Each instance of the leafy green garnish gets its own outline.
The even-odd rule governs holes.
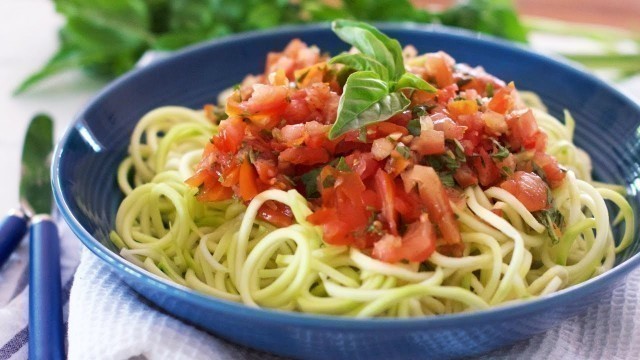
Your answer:
[[[409,159],[411,156],[411,152],[409,148],[403,144],[398,144],[395,149],[398,153],[406,159]]]
[[[506,147],[502,146],[499,142],[494,139],[492,139],[497,151],[494,151],[491,155],[491,157],[499,161],[506,159],[510,154],[510,152]]]
[[[564,223],[564,219],[562,214],[558,210],[553,207],[549,209],[545,210],[541,210],[534,213],[534,217],[542,224],[545,226],[547,233],[551,239],[553,245],[558,244],[562,233],[561,229]]]
[[[350,131],[363,128],[368,125],[385,120],[406,109],[410,102],[400,90],[408,88],[434,92],[435,88],[419,77],[405,71],[401,47],[397,40],[391,39],[373,27],[365,23],[346,20],[337,20],[332,23],[332,29],[339,37],[359,50],[360,54],[342,54],[333,58],[330,62],[341,63],[356,70],[347,79],[339,104],[337,118],[329,133],[329,138],[334,139]]]
[[[419,136],[421,133],[421,127],[420,120],[418,119],[413,119],[408,122],[407,127],[408,130],[411,135],[415,136]]]
[[[350,172],[352,171],[351,167],[347,164],[345,159],[344,157],[340,157],[336,165],[335,166],[336,169],[343,172]]]
[[[22,92],[44,79],[62,72],[82,68],[92,75],[110,78],[120,75],[133,67],[146,50],[174,50],[191,44],[234,33],[296,23],[328,21],[341,18],[371,21],[411,21],[421,23],[434,22],[473,30],[516,41],[525,42],[527,32],[532,30],[555,34],[585,37],[606,45],[609,51],[601,54],[575,54],[568,51],[563,54],[592,68],[620,68],[627,77],[640,71],[639,53],[628,54],[613,50],[613,43],[627,41],[640,41],[637,33],[621,30],[613,30],[544,19],[526,19],[526,25],[520,20],[511,0],[474,0],[458,1],[444,10],[429,10],[415,6],[410,0],[345,0],[341,1],[309,0],[290,1],[282,0],[54,0],[57,12],[67,20],[60,32],[60,48],[42,69],[28,77],[14,92]]]
[[[306,197],[309,198],[317,198],[321,196],[318,190],[318,178],[323,167],[319,167],[309,171],[301,176],[300,179],[305,187]]]

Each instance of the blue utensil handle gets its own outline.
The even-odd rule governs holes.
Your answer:
[[[21,210],[11,210],[0,225],[0,269],[9,257],[26,233],[27,229],[27,217]]]
[[[58,230],[52,219],[47,215],[36,215],[32,220],[30,232],[30,262],[29,309],[29,359],[64,359],[64,334],[62,318],[60,263],[60,244]]]

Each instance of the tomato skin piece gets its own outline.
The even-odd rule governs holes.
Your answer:
[[[373,176],[380,167],[380,163],[374,158],[373,154],[369,152],[363,153],[359,151],[356,151],[351,154],[345,157],[345,161],[348,166],[354,171],[358,174],[363,181]]]
[[[329,155],[325,149],[321,148],[312,148],[305,146],[299,146],[301,147],[288,148],[279,154],[278,159],[281,162],[287,162],[292,164],[313,165],[325,163],[329,161],[330,159]]]
[[[230,153],[236,153],[241,145],[245,136],[246,124],[238,117],[231,117],[221,123],[218,134],[212,138],[213,143],[219,151]]]
[[[411,150],[415,151],[421,155],[430,155],[443,154],[445,151],[445,137],[443,132],[435,130],[426,130],[422,131],[419,137],[415,137],[411,142],[410,146]]]
[[[447,108],[452,116],[456,118],[461,115],[470,115],[475,114],[478,110],[478,105],[475,100],[455,100],[448,103]]]
[[[461,239],[457,223],[446,192],[435,170],[431,167],[419,165],[415,165],[409,174],[405,175],[410,183],[417,183],[420,197],[428,210],[429,218],[437,224],[443,238],[445,244],[456,244],[461,242]]]
[[[552,156],[548,154],[541,152],[536,152],[533,157],[533,161],[544,173],[545,177],[552,189],[559,187],[563,182],[566,176],[566,174],[561,168],[556,159]]]
[[[333,208],[322,208],[307,217],[307,221],[315,225],[321,226],[323,231],[323,241],[332,245],[351,245],[353,241],[348,235],[349,233],[349,228],[348,224],[340,219],[337,212],[337,209]]]
[[[476,170],[479,181],[482,186],[487,187],[491,186],[495,184],[501,180],[501,176],[500,171],[495,164],[491,157],[484,148],[480,148],[478,152],[479,152],[479,156],[474,157],[472,160],[472,164]]]
[[[465,188],[469,186],[476,185],[478,184],[478,179],[476,175],[470,167],[466,163],[462,163],[456,170],[453,176],[456,181],[461,187]]]
[[[515,88],[513,81],[506,86],[498,90],[491,99],[488,104],[488,108],[491,110],[501,114],[505,114],[513,107],[515,102],[513,98],[513,94],[515,90]]]
[[[241,198],[245,201],[249,201],[255,197],[258,193],[258,188],[256,183],[257,173],[254,167],[247,158],[245,159],[240,166],[239,173],[239,191]]]
[[[218,178],[215,172],[205,169],[200,169],[195,175],[185,181],[186,184],[192,187],[196,187],[199,189],[196,195],[196,200],[203,202],[212,202],[231,199],[233,195],[233,190],[229,187],[222,186],[218,180]]]
[[[272,201],[268,201],[261,206],[258,211],[257,217],[270,223],[275,226],[280,227],[285,227],[289,226],[293,224],[293,213],[289,207],[281,203]]]
[[[395,207],[395,187],[392,179],[390,175],[381,169],[378,169],[375,176],[375,185],[377,193],[382,197],[382,214],[389,227],[390,234],[398,235],[397,224],[397,219]]]
[[[548,195],[548,189],[545,183],[537,174],[521,171],[517,171],[501,184],[500,187],[513,195],[531,212],[542,210],[547,208],[549,204],[547,203]]]
[[[382,261],[393,263],[403,260],[415,262],[421,262],[427,260],[435,250],[436,240],[436,235],[432,225],[427,216],[423,214],[418,221],[411,223],[408,227],[405,235],[401,237],[389,234],[385,235],[378,241],[374,245],[372,256]]]

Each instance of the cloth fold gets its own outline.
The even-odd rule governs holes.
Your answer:
[[[122,282],[100,259],[85,249],[76,273],[70,301],[71,311],[69,319],[69,359],[126,359],[139,356],[149,359],[277,359],[277,357],[229,343],[172,317],[155,307]],[[640,349],[640,310],[640,268],[631,273],[624,284],[615,290],[611,296],[604,298],[582,315],[575,317],[544,333],[481,357],[483,359],[636,359]]]

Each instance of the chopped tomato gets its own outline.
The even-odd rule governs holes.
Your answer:
[[[473,158],[471,162],[472,162],[473,166],[477,173],[479,181],[481,185],[487,187],[491,186],[495,184],[501,180],[501,176],[500,171],[496,165],[491,157],[484,148],[479,148],[479,155]]]
[[[433,168],[419,165],[415,165],[407,176],[410,182],[417,183],[420,196],[426,207],[430,217],[437,225],[443,237],[445,244],[453,244],[460,243],[461,239],[457,223],[446,192],[437,174]]]
[[[443,52],[439,52],[437,53],[427,54],[425,64],[426,70],[428,77],[434,79],[438,88],[443,88],[454,83],[453,74],[451,70],[453,63],[452,59],[448,55]]]
[[[396,210],[395,209],[394,198],[395,187],[390,175],[381,169],[377,170],[375,177],[376,192],[382,197],[382,214],[384,219],[388,224],[390,232],[395,235],[398,233],[397,228]]]
[[[547,208],[548,190],[547,186],[543,180],[536,174],[522,171],[517,171],[499,186],[513,195],[531,212],[542,210]]]
[[[434,130],[423,130],[419,137],[414,137],[410,145],[411,150],[416,152],[421,155],[430,155],[441,154],[445,152],[445,140],[444,133],[440,131]]]
[[[301,147],[288,148],[278,155],[278,160],[282,162],[286,162],[294,164],[313,165],[326,163],[330,160],[329,155],[325,149],[321,148],[311,148],[304,146],[299,146]]]
[[[270,223],[278,227],[283,227],[290,226],[293,222],[293,214],[290,208],[284,204],[272,201],[267,201],[259,208],[258,212],[257,217]]]
[[[380,167],[380,165],[374,157],[372,153],[364,153],[356,151],[346,157],[345,160],[348,166],[360,176],[363,181],[373,176]]]
[[[487,105],[489,109],[498,113],[503,114],[507,113],[509,110],[513,108],[515,102],[513,98],[513,94],[515,90],[515,87],[513,83],[509,83],[508,86],[502,88],[497,91]]]
[[[256,182],[257,174],[255,169],[248,159],[245,159],[240,166],[239,175],[239,190],[241,198],[245,201],[249,201],[258,194],[258,188]]]
[[[461,115],[470,115],[475,114],[478,110],[478,103],[474,100],[455,100],[447,104],[447,108],[452,116],[456,118]]]
[[[476,175],[470,167],[466,164],[461,164],[455,172],[453,176],[456,181],[461,187],[465,188],[469,186],[476,185],[478,184],[478,179]]]
[[[217,149],[223,152],[233,153],[237,152],[245,135],[246,124],[238,117],[230,117],[219,126],[219,131],[217,135],[213,137],[213,142]]]
[[[534,155],[533,161],[544,173],[546,179],[551,187],[552,188],[556,188],[561,185],[565,178],[567,174],[561,168],[556,159],[552,156],[548,154],[541,152],[536,152]]]
[[[433,126],[434,130],[441,131],[443,132],[446,139],[462,139],[467,129],[467,126],[461,126],[455,123],[452,119],[441,113],[438,113],[431,116],[433,122]]]
[[[429,258],[435,250],[436,238],[435,232],[432,225],[427,216],[424,213],[420,218],[420,220],[410,224],[404,236],[400,237],[396,235],[387,234],[374,244],[372,256],[386,262],[397,262],[403,260],[415,262],[422,262]]]

